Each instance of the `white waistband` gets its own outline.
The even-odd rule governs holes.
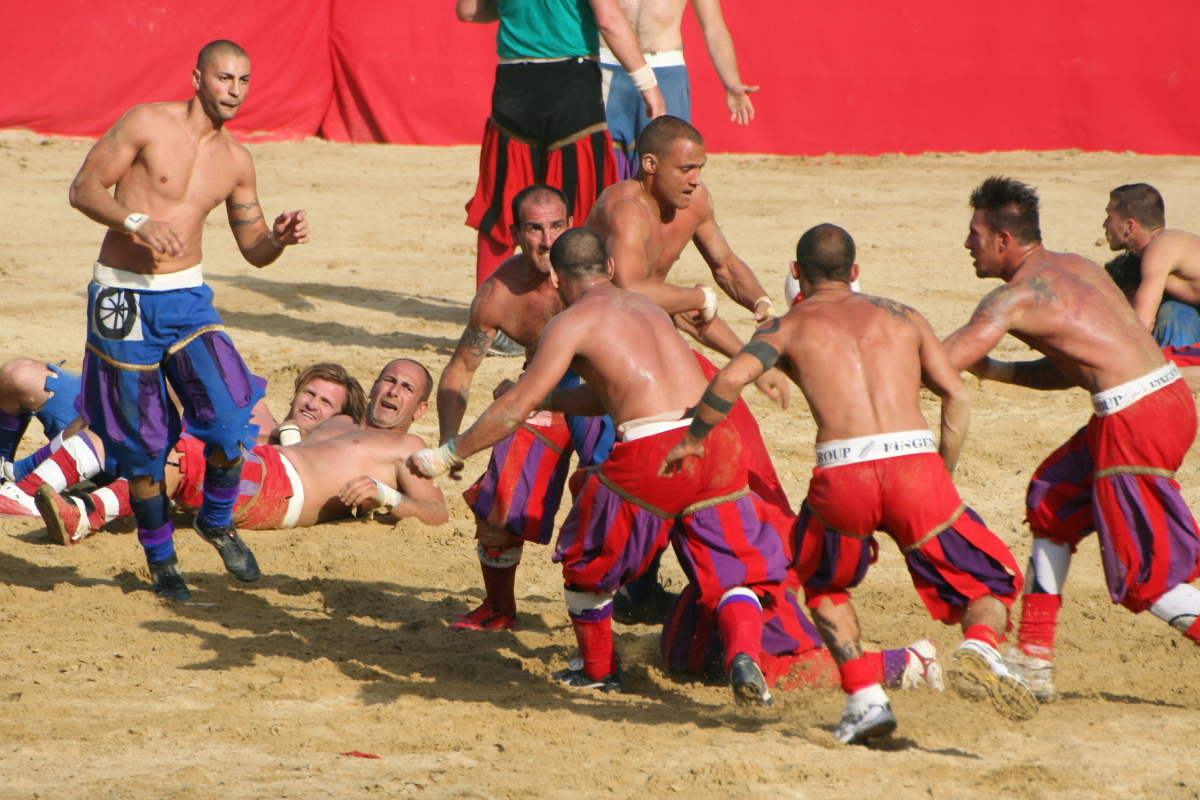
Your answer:
[[[1106,416],[1117,412],[1131,405],[1138,400],[1160,389],[1181,378],[1182,374],[1176,365],[1172,362],[1140,378],[1091,396],[1094,411],[1097,416]]]
[[[690,417],[679,419],[686,412],[682,410],[652,417],[632,420],[617,426],[617,434],[622,442],[628,442],[676,429],[689,426],[692,420]],[[672,415],[676,419],[669,419]]]
[[[144,274],[113,268],[96,261],[93,266],[93,282],[99,285],[111,288],[144,291],[167,291],[198,287],[204,284],[202,264],[177,272],[162,274]]]
[[[681,66],[685,66],[684,50],[681,48],[673,50],[642,54],[647,64],[654,68]],[[621,66],[612,51],[601,45],[599,56],[601,64],[612,66]]]
[[[817,466],[824,468],[864,462],[920,453],[938,453],[937,441],[929,430],[910,431],[879,434],[871,436],[825,442],[816,444]]]
[[[303,484],[294,466],[286,456],[281,453],[280,457],[286,474],[291,485],[292,495],[289,499],[287,511],[281,525],[281,529],[290,529],[296,526],[304,506],[304,493]]]

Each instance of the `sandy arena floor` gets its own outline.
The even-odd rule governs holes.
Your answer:
[[[769,714],[738,711],[727,689],[673,681],[659,668],[656,627],[618,627],[618,645],[628,669],[627,695],[594,697],[557,687],[548,679],[574,648],[557,574],[546,549],[528,548],[518,579],[519,627],[514,633],[452,634],[447,621],[482,597],[469,514],[454,483],[446,486],[452,522],[438,528],[357,520],[299,531],[248,533],[265,574],[256,585],[238,584],[198,536],[179,534],[180,559],[195,591],[193,605],[168,604],[147,591],[147,569],[133,533],[103,533],[72,549],[51,546],[39,520],[0,520],[0,798],[121,798],[127,800],[420,796],[427,797],[960,798],[1200,798],[1195,730],[1200,726],[1200,651],[1148,614],[1137,618],[1109,603],[1094,542],[1086,543],[1074,563],[1060,630],[1059,685],[1065,697],[1022,725],[947,693],[892,692],[900,728],[874,748],[837,746],[830,734],[844,702],[837,691],[781,692]],[[314,241],[261,272],[241,261],[220,209],[210,216],[205,263],[221,311],[251,368],[271,380],[270,404],[282,416],[294,374],[313,360],[340,360],[366,384],[392,356],[416,357],[438,374],[458,340],[472,293],[474,233],[462,224],[477,169],[477,148],[358,146],[311,142],[254,146],[261,200],[269,216],[295,206],[309,209]],[[798,234],[819,221],[841,224],[857,238],[865,289],[918,307],[942,336],[959,326],[994,283],[977,281],[964,248],[970,190],[988,175],[1002,172],[1039,187],[1046,244],[1103,261],[1109,257],[1100,226],[1109,188],[1145,180],[1164,192],[1171,225],[1200,231],[1200,159],[1055,152],[976,155],[793,158],[713,156],[705,173],[729,242],[777,295]],[[103,231],[67,205],[67,187],[91,143],[0,131],[0,175],[8,224],[0,248],[2,360],[24,355],[79,368],[84,338],[85,288]],[[1044,394],[970,380],[976,414],[957,478],[964,496],[1025,562],[1030,547],[1022,519],[1024,486],[1038,462],[1088,418],[1083,392]],[[895,546],[884,539],[880,560],[856,597],[868,640],[889,647],[931,635],[952,648],[958,633],[930,621],[912,590]],[[812,463],[813,427],[802,398],[787,412],[749,395],[794,504],[803,497]],[[492,385],[520,369],[518,360],[494,358],[480,368],[469,418],[484,408]],[[691,249],[672,275],[680,284],[705,278],[706,268]],[[1193,459],[1179,475],[1190,503],[1200,505],[1200,477]],[[750,317],[724,298],[721,309],[746,336]],[[433,409],[414,432],[436,440]],[[1024,347],[1010,338],[1000,354],[1022,358]],[[35,423],[22,452],[43,442]],[[338,755],[357,750],[381,756],[371,760]]]

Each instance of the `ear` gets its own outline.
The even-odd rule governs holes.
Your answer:
[[[861,270],[859,265],[856,263],[852,265],[850,273],[850,282],[852,283],[858,280]]]
[[[420,419],[424,416],[428,409],[428,401],[421,401],[414,411],[412,418],[415,421]]]

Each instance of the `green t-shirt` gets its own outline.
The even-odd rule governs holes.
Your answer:
[[[599,54],[599,30],[594,13],[588,0],[496,0],[500,21],[497,39],[497,54],[503,59],[540,58],[567,58]]]

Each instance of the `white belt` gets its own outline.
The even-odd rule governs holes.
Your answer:
[[[823,468],[832,467],[921,453],[938,453],[937,443],[932,433],[927,430],[910,431],[887,433],[864,437],[824,442],[816,445],[817,466]]]
[[[684,50],[680,48],[673,50],[650,53],[642,53],[646,63],[653,68],[685,66]],[[612,66],[621,66],[612,51],[605,47],[601,46],[599,56],[601,64]]]
[[[653,417],[632,420],[617,426],[617,434],[622,442],[628,442],[676,429],[689,426],[693,420],[689,417],[681,419],[677,418],[686,412],[678,411]],[[674,415],[676,419],[663,419]]]
[[[1168,364],[1138,379],[1091,396],[1094,411],[1097,416],[1105,416],[1113,414],[1129,406],[1146,396],[1174,382],[1182,377],[1180,370],[1173,362]]]
[[[168,291],[201,287],[204,283],[202,263],[175,273],[153,274],[136,273],[126,270],[113,268],[96,261],[93,266],[93,282],[104,287],[142,291]]]
[[[287,477],[291,485],[292,495],[289,499],[286,513],[281,525],[281,529],[290,529],[296,526],[304,506],[304,493],[303,484],[294,466],[286,456],[281,453],[280,457]]]

